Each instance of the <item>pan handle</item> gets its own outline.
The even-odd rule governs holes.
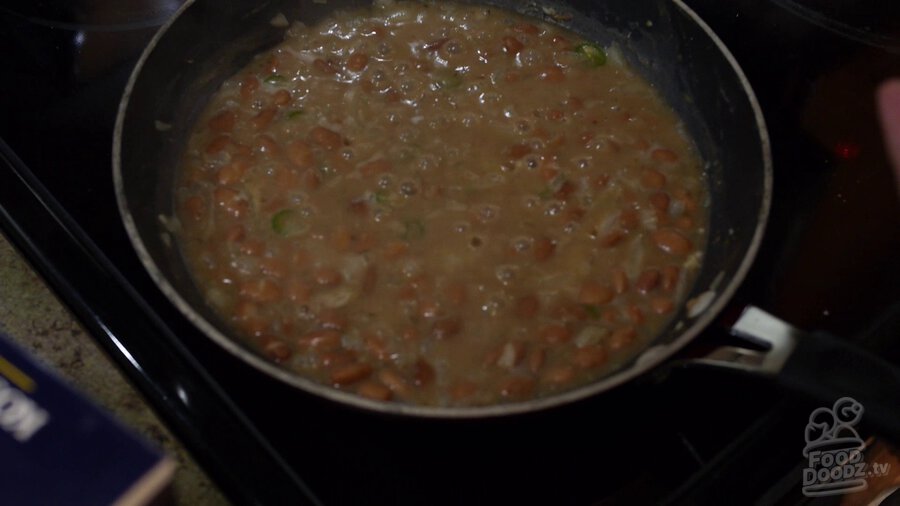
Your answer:
[[[702,364],[733,368],[770,377],[789,390],[829,406],[845,396],[857,401],[864,409],[863,420],[873,431],[896,443],[900,443],[900,368],[863,349],[823,332],[803,332],[754,306],[748,306],[731,330],[733,334],[768,348],[762,352],[733,347],[718,348],[706,357],[695,361]]]

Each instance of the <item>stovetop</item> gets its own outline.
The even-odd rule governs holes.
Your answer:
[[[20,2],[0,7],[0,225],[131,379],[235,504],[464,504],[476,503],[564,504],[705,503],[802,502],[799,473],[804,425],[813,407],[753,378],[668,366],[612,392],[569,406],[525,416],[473,421],[418,420],[365,413],[321,400],[272,381],[221,350],[184,320],[155,287],[136,258],[119,219],[111,179],[112,126],[122,90],[143,45],[178,4],[176,0]],[[756,263],[722,318],[683,357],[726,340],[725,320],[751,302],[803,328],[824,330],[853,339],[900,364],[900,348],[888,338],[866,338],[866,328],[897,301],[900,282],[900,209],[875,118],[874,87],[886,77],[900,75],[900,6],[884,1],[806,0],[735,1],[693,0],[688,2],[719,34],[744,69],[761,102],[772,140],[776,190],[766,236]]]

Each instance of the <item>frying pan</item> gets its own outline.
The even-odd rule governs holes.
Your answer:
[[[680,0],[632,0],[515,2],[510,0],[492,0],[478,3],[501,7],[561,25],[603,45],[618,47],[627,63],[654,86],[682,120],[706,165],[710,194],[709,238],[698,277],[669,325],[639,354],[609,375],[584,386],[555,395],[521,402],[477,407],[433,407],[378,402],[308,380],[276,366],[232,335],[228,325],[210,309],[192,280],[170,230],[176,167],[193,122],[220,84],[246,64],[252,56],[282,41],[285,25],[271,22],[277,16],[312,24],[335,10],[365,6],[369,1],[233,0],[197,0],[186,3],[171,21],[158,32],[141,57],[124,92],[115,129],[113,155],[115,189],[124,224],[137,253],[153,280],[183,315],[219,345],[270,376],[301,389],[335,401],[380,412],[431,417],[476,417],[515,414],[568,403],[614,388],[656,367],[694,339],[716,316],[746,275],[763,235],[772,193],[772,172],[769,141],[761,109],[740,67],[710,28]],[[900,397],[900,373],[888,364],[836,340],[803,335],[754,308],[739,321],[738,333],[766,341],[772,350],[763,354],[722,349],[704,361],[780,377],[784,384],[815,396],[830,405],[837,397],[852,395],[866,407],[874,425],[898,438],[896,402]],[[850,374],[846,366],[847,356],[860,363],[870,374]],[[828,371],[818,370],[824,360],[833,360]]]

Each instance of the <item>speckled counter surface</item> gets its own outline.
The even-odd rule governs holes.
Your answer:
[[[219,505],[228,503],[131,386],[116,367],[5,238],[0,234],[0,329],[44,363],[49,365],[94,401],[114,414],[117,418],[169,454],[178,464],[173,486],[174,502],[178,505]]]

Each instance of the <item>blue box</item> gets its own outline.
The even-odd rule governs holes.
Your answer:
[[[69,386],[53,372],[37,362],[0,333],[0,504],[21,506],[36,505],[141,505],[152,501],[165,489],[171,480],[175,467],[174,462],[155,449]]]

